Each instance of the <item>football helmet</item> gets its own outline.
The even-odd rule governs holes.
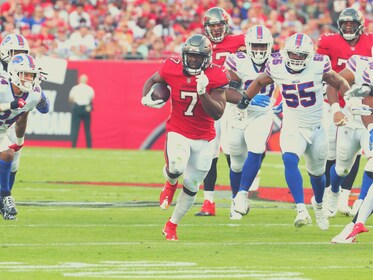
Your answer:
[[[182,54],[183,68],[186,73],[190,75],[196,75],[200,74],[202,70],[204,70],[211,64],[212,60],[212,47],[211,43],[205,35],[195,34],[187,39],[182,49]]]
[[[273,38],[271,33],[269,29],[262,25],[257,25],[250,27],[245,36],[245,43],[247,51],[248,56],[252,59],[255,64],[259,65],[263,64],[270,55],[272,50],[273,42]]]
[[[302,33],[296,33],[291,36],[286,40],[284,50],[284,55],[286,66],[292,70],[297,72],[305,69],[308,65],[312,58],[314,53],[314,49],[312,40],[306,34]],[[292,58],[293,54],[299,56],[299,58]]]
[[[219,7],[213,7],[206,11],[206,12],[203,18],[203,23],[207,37],[213,42],[216,43],[220,43],[225,37],[228,33],[229,31],[229,27],[230,15],[223,9]],[[212,27],[212,25],[219,25],[219,27]]]
[[[15,51],[22,51],[27,54],[31,53],[30,52],[30,49],[29,44],[27,40],[24,36],[17,34],[11,33],[13,34],[9,34],[1,41],[0,50],[0,56],[1,60],[7,63],[8,63],[15,54]]]
[[[28,92],[32,90],[35,86],[39,85],[40,81],[40,71],[36,64],[34,59],[31,55],[25,54],[18,54],[13,56],[8,65],[8,72],[11,82],[15,85],[23,92]]]
[[[341,34],[345,40],[349,41],[354,39],[358,37],[363,33],[364,25],[364,19],[363,14],[359,11],[353,8],[347,8],[341,12],[337,21],[338,28]],[[347,22],[351,22],[355,23],[352,29],[343,24],[343,23]]]

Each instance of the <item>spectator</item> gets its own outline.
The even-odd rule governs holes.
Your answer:
[[[84,21],[89,28],[91,25],[91,21],[90,17],[88,13],[84,11],[84,4],[79,3],[79,4],[76,5],[76,9],[70,13],[69,18],[69,22],[70,26],[74,29],[79,27],[83,19]]]
[[[94,37],[88,28],[88,27],[84,21],[83,19],[78,29],[75,31],[73,33],[70,37],[71,51],[69,59],[76,60],[81,60],[90,58],[90,55],[96,46],[95,47],[95,42]]]

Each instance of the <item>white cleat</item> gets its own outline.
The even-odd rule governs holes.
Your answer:
[[[311,201],[315,214],[316,222],[320,229],[325,231],[328,230],[329,226],[329,221],[325,215],[323,210],[322,203],[317,203],[315,199],[315,197],[312,197]]]
[[[357,236],[348,238],[354,227],[354,223],[352,222],[348,224],[347,224],[342,231],[331,240],[332,243],[343,244],[350,244],[355,242]]]
[[[234,207],[234,211],[242,215],[247,215],[250,209],[250,205],[248,197],[248,192],[246,191],[239,191],[236,196],[233,200]]]
[[[337,213],[338,209],[338,202],[340,194],[340,192],[336,193],[335,193],[331,191],[329,195],[329,197],[328,202],[326,206],[327,206],[325,212],[326,210],[326,215],[328,218],[331,217],[335,217]]]
[[[243,216],[239,213],[234,210],[234,204],[232,199],[230,210],[230,219],[233,220],[241,220]]]
[[[351,209],[348,204],[350,194],[351,190],[341,189],[340,196],[338,202],[338,211],[342,214],[346,216],[351,216]]]
[[[304,209],[297,212],[296,220],[295,218],[294,223],[295,227],[299,228],[309,224],[312,224],[312,220],[307,210],[308,209]]]

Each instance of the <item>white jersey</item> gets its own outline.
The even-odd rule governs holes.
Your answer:
[[[322,123],[324,98],[323,97],[323,85],[322,80],[324,74],[331,70],[331,65],[330,60],[327,56],[315,54],[305,69],[298,73],[291,73],[289,68],[285,65],[285,59],[281,52],[272,55],[269,59],[265,71],[274,81],[279,87],[283,102],[283,124],[299,127],[313,127]]]
[[[229,70],[235,72],[242,82],[239,91],[244,92],[249,86],[257,77],[257,76],[265,71],[265,63],[260,67],[254,64],[251,58],[244,52],[237,52],[231,54],[226,60],[224,66]],[[272,102],[266,107],[254,106],[249,104],[248,111],[270,111],[275,101],[273,98],[272,98]],[[258,94],[266,95],[272,97],[274,89],[275,88],[274,84],[270,84],[262,89]]]
[[[41,89],[38,85],[32,92],[24,93],[21,98],[25,100],[26,103],[24,107],[5,111],[0,113],[0,139],[2,139],[5,134],[10,126],[17,121],[20,116],[29,111],[33,110],[41,99]],[[9,103],[15,100],[15,96],[14,96],[10,81],[4,77],[0,76],[0,103]]]

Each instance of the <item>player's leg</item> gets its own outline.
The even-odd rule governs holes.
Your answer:
[[[14,220],[17,213],[13,197],[11,195],[11,191],[9,185],[9,180],[11,171],[11,167],[14,156],[14,151],[10,149],[0,152],[0,191],[1,201],[0,210],[2,215],[5,220]]]
[[[307,142],[299,132],[299,131],[293,129],[292,127],[283,125],[280,136],[280,145],[282,153],[282,159],[284,164],[285,172],[285,178],[289,189],[293,197],[295,204],[296,202],[297,214],[296,219],[294,220],[294,224],[297,228],[312,222],[312,221],[304,202],[303,183],[303,179],[298,165],[299,163],[300,156],[304,154],[307,146]]]
[[[80,124],[79,107],[78,105],[74,105],[72,110],[71,123],[71,135],[72,147],[75,148],[77,143],[78,136]]]
[[[189,140],[191,151],[190,156],[185,169],[184,174],[183,188],[178,196],[175,208],[171,217],[165,227],[164,231],[167,240],[177,240],[176,228],[180,221],[192,207],[195,201],[197,192],[210,167],[213,155],[213,143],[202,140]],[[167,232],[168,228],[172,232]]]
[[[166,182],[160,194],[160,207],[163,209],[168,209],[172,202],[174,194],[176,190],[178,183],[178,179],[184,172],[188,162],[190,155],[190,144],[188,139],[177,133],[171,132],[166,134],[165,153],[165,158],[166,164],[163,169],[163,174],[166,180]]]
[[[85,133],[86,138],[86,142],[87,148],[92,148],[92,143],[91,126],[91,116],[90,112],[84,112],[84,116],[83,120]]]
[[[329,222],[323,210],[323,199],[326,181],[325,176],[325,165],[327,156],[328,146],[327,136],[324,127],[320,126],[315,128],[313,135],[312,144],[309,144],[305,152],[306,166],[307,171],[310,177],[311,184],[314,194],[314,196],[311,201],[314,211],[317,224],[321,230],[327,230],[329,227]]]
[[[340,185],[344,177],[348,174],[352,167],[355,161],[356,156],[360,150],[360,140],[357,136],[356,130],[346,127],[339,127],[337,137],[338,140],[336,148],[337,154],[336,164],[330,169],[331,190],[326,208],[328,217],[333,217],[336,215],[338,208],[338,203],[340,195]]]

